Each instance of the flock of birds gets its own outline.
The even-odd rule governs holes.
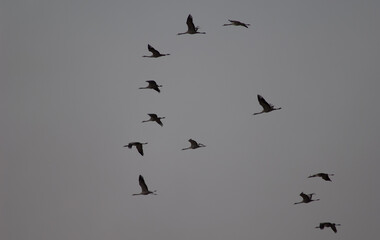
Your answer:
[[[253,113],[253,115],[256,115],[282,109],[281,107],[276,107],[270,103],[267,102],[261,95],[257,95],[259,104],[261,105],[263,109],[261,112]],[[179,33],[176,35],[191,34],[207,34],[204,32],[199,32],[199,27],[194,25],[192,16],[189,13],[186,23],[188,28],[186,32]],[[152,191],[149,190],[143,176],[139,174],[139,184],[141,188],[141,192],[139,193],[133,194],[133,196],[138,195],[157,195],[156,190]],[[144,157],[143,145],[147,145],[147,142],[143,143],[139,142],[131,142],[123,147],[131,149],[134,145],[138,152]],[[171,55],[168,53],[162,54],[148,43],[148,49],[153,55],[145,55],[142,57],[155,58]],[[302,201],[293,204],[309,203],[314,201],[318,201],[321,199],[313,199],[313,195],[316,193],[305,194],[304,192],[301,192],[300,195],[302,197]],[[327,228],[331,228],[337,234],[337,230],[336,226],[340,226],[340,224],[329,222],[321,222],[316,228],[322,229]],[[160,88],[163,85],[159,85],[153,80],[147,80],[148,86],[144,87],[140,87],[139,89],[152,89],[160,93]],[[157,122],[162,128],[163,124],[161,120],[166,117],[159,117],[154,113],[148,113],[150,119],[141,122]],[[225,26],[241,26],[247,28],[251,25],[236,20],[232,20],[228,19],[229,23],[222,25]],[[207,146],[189,138],[190,146],[181,150],[195,149]],[[317,173],[308,177],[309,178],[319,177],[326,181],[331,181],[329,176],[333,176],[334,174],[321,173]]]

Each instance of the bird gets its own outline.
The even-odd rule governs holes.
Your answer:
[[[187,31],[182,33],[178,33],[177,35],[188,34],[207,34],[204,32],[198,32],[199,28],[198,25],[196,28],[193,22],[193,19],[191,14],[189,14],[187,19],[186,23],[188,27],[188,30]]]
[[[124,147],[128,147],[130,149],[134,146],[135,146],[138,152],[143,156],[144,156],[143,147],[143,145],[147,144],[147,142],[143,143],[139,142],[133,142],[129,143],[130,144],[124,146]]]
[[[311,175],[307,178],[320,177],[324,180],[327,181],[333,181],[328,177],[330,176],[334,176],[334,174],[320,173],[316,173],[318,174]]]
[[[191,143],[191,146],[187,148],[183,148],[182,150],[192,149],[196,149],[202,147],[206,147],[205,145],[201,143],[197,143],[195,140],[191,139],[187,140]]]
[[[156,192],[156,190],[152,191],[149,191],[144,179],[142,175],[139,175],[139,184],[141,188],[141,193],[133,194],[133,196],[138,195],[147,195],[151,194],[153,195],[157,195]]]
[[[166,118],[164,117],[158,117],[157,114],[151,113],[147,114],[150,116],[150,119],[148,120],[141,121],[144,122],[154,121],[157,122],[162,128],[163,124],[161,120],[162,119]]]
[[[326,226],[326,228],[329,227],[335,232],[333,233],[337,233],[337,229],[336,226],[340,226],[342,224],[338,224],[329,222],[323,222],[319,224],[320,225],[314,228],[320,228],[321,230],[325,228]]]
[[[231,25],[238,26],[242,26],[248,28],[249,25],[250,27],[250,24],[247,24],[236,20],[232,20],[228,19],[228,21],[231,23],[227,24],[223,24],[223,26],[227,26]]]
[[[282,107],[276,108],[271,104],[266,101],[261,95],[257,95],[259,103],[263,108],[264,109],[260,112],[255,113],[252,115],[256,115],[258,114],[270,112],[275,110],[279,110],[283,108],[280,108]]]
[[[148,45],[148,49],[152,54],[153,55],[149,56],[144,55],[143,57],[156,58],[169,55],[171,54],[162,54],[154,48],[149,44]]]
[[[308,203],[314,201],[318,201],[321,199],[312,199],[312,196],[316,193],[306,194],[302,192],[301,191],[300,196],[304,199],[300,202],[297,202],[293,204]]]
[[[160,93],[160,91],[159,87],[162,87],[162,85],[158,85],[154,80],[148,80],[146,81],[148,84],[149,85],[145,87],[141,87],[138,89],[153,89],[159,93]]]

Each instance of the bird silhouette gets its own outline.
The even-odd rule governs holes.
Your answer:
[[[143,149],[143,145],[147,144],[147,141],[146,143],[136,142],[133,142],[129,143],[130,144],[124,146],[124,147],[128,147],[130,149],[134,146],[135,146],[138,152],[143,156],[144,154]]]
[[[314,201],[318,201],[321,199],[312,199],[312,196],[316,194],[315,193],[307,194],[306,194],[302,192],[301,191],[300,196],[304,199],[300,202],[297,202],[293,204],[308,203]]]
[[[148,43],[148,50],[153,54],[149,56],[145,55],[142,57],[155,58],[156,58],[169,55],[171,54],[162,54],[150,45]]]
[[[182,33],[178,33],[177,35],[188,34],[205,34],[205,32],[198,32],[199,28],[198,25],[196,28],[193,22],[193,19],[191,14],[189,14],[186,22],[187,26],[188,26],[188,30],[187,31]]]
[[[187,148],[183,148],[182,150],[192,149],[196,149],[202,147],[206,147],[205,145],[201,143],[197,143],[195,140],[191,139],[187,140],[190,142],[191,146]]]
[[[319,224],[320,225],[314,228],[320,228],[321,230],[325,228],[326,226],[326,228],[329,227],[335,232],[333,233],[337,233],[337,229],[336,226],[340,226],[342,224],[338,224],[329,222],[323,222]]]
[[[149,85],[145,87],[141,87],[138,89],[153,89],[158,92],[160,93],[160,91],[159,87],[162,87],[162,85],[158,85],[154,80],[148,80],[146,81],[148,84]]]
[[[270,112],[276,110],[283,109],[280,107],[281,108],[276,108],[271,104],[266,101],[261,95],[257,95],[259,103],[263,108],[264,109],[260,112],[255,113],[252,115],[254,115]]]
[[[151,113],[147,114],[150,116],[150,119],[142,121],[143,122],[147,122],[152,121],[157,122],[162,128],[163,124],[162,122],[161,119],[165,119],[165,117],[158,117],[157,114]]]
[[[141,193],[133,194],[133,196],[138,195],[147,195],[151,194],[153,195],[157,195],[156,192],[156,190],[152,191],[149,191],[144,179],[142,175],[139,175],[139,184],[141,188]]]
[[[330,176],[334,176],[334,174],[320,173],[316,173],[318,174],[311,175],[307,178],[320,177],[324,180],[326,181],[330,181],[332,180],[328,177]]]
[[[236,20],[232,20],[228,19],[228,21],[231,23],[227,24],[223,24],[223,26],[227,26],[231,25],[238,26],[242,26],[248,28],[249,25],[250,27],[250,24],[247,24]]]

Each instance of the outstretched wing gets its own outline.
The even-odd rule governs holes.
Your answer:
[[[153,119],[155,120],[159,117],[155,114],[153,113],[149,113],[151,114],[147,114]]]
[[[331,224],[331,229],[336,233],[337,232],[337,228],[336,228],[335,224]]]
[[[160,55],[159,51],[158,51],[152,47],[152,46],[148,44],[148,50],[155,56],[156,55]]]
[[[191,139],[187,140],[191,143],[191,147],[195,147],[199,145],[198,144],[195,140]]]
[[[329,174],[320,174],[321,178],[326,181],[331,181],[331,180],[328,175]]]
[[[148,80],[145,82],[149,82],[147,83],[152,86],[157,85],[155,81],[153,80]]]
[[[303,198],[304,201],[309,201],[310,199],[310,197],[304,193],[303,192],[299,195]]]
[[[139,144],[136,144],[136,148],[141,155],[143,156],[144,155],[143,150],[143,146],[140,142]]]
[[[148,188],[142,175],[139,175],[139,184],[141,188],[143,193],[146,192],[148,192]]]
[[[188,27],[188,30],[191,31],[196,32],[196,29],[194,25],[192,16],[190,13],[187,19],[186,23]]]
[[[158,118],[156,118],[155,120],[162,128],[163,124],[162,121]]]
[[[320,229],[324,229],[325,225],[325,223],[320,223],[319,227]]]
[[[257,95],[258,97],[259,104],[267,111],[267,110],[271,110],[273,107],[273,105],[268,103],[261,95]]]

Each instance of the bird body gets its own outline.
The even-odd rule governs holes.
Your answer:
[[[206,147],[205,145],[201,143],[197,143],[195,140],[191,139],[187,140],[191,143],[191,146],[187,148],[184,148],[181,150],[194,149],[202,147]]]
[[[144,154],[143,149],[143,145],[147,144],[147,141],[146,143],[136,142],[133,142],[129,143],[130,144],[124,146],[124,147],[128,147],[130,149],[134,146],[135,146],[138,152],[143,156]]]
[[[242,26],[248,28],[249,25],[250,27],[250,24],[247,24],[236,20],[232,20],[228,19],[228,21],[231,23],[227,24],[223,24],[223,26],[227,26],[231,25],[238,26]]]
[[[160,91],[159,87],[162,87],[162,85],[158,85],[154,80],[148,80],[146,81],[148,84],[149,85],[145,87],[141,87],[138,89],[153,89],[159,93],[160,93]]]
[[[169,55],[171,54],[162,54],[150,45],[148,43],[148,50],[153,54],[150,56],[145,55],[142,57],[156,58]]]
[[[162,119],[166,118],[164,117],[158,117],[157,114],[151,113],[147,115],[151,116],[150,117],[150,119],[149,120],[145,120],[141,122],[147,122],[152,121],[157,122],[162,128],[163,124],[161,120]]]
[[[279,110],[283,108],[279,107],[281,108],[276,108],[271,104],[266,101],[261,95],[257,95],[259,103],[263,108],[264,109],[260,112],[255,113],[252,115],[256,115],[258,114],[270,112],[275,110]]]
[[[320,225],[314,228],[320,228],[321,230],[325,228],[326,226],[326,228],[329,227],[335,232],[333,233],[337,233],[337,229],[336,226],[340,226],[342,224],[338,224],[329,222],[323,222],[319,224]]]
[[[300,196],[304,199],[300,202],[297,202],[293,204],[308,203],[314,201],[318,201],[321,199],[312,199],[312,196],[316,194],[315,193],[307,194],[306,194],[302,192],[301,191]]]
[[[138,195],[147,195],[151,194],[154,195],[158,195],[155,193],[156,191],[157,190],[153,191],[149,191],[144,179],[142,175],[139,175],[139,184],[141,188],[141,193],[133,194],[133,196]]]
[[[193,19],[191,14],[189,14],[186,22],[187,26],[188,26],[188,30],[187,31],[182,33],[178,33],[177,35],[188,34],[205,34],[205,32],[198,32],[199,28],[198,25],[196,28],[193,22]]]
[[[324,180],[326,181],[330,181],[332,180],[328,177],[330,176],[334,176],[334,174],[320,173],[316,173],[318,174],[311,175],[307,178],[320,177]]]

